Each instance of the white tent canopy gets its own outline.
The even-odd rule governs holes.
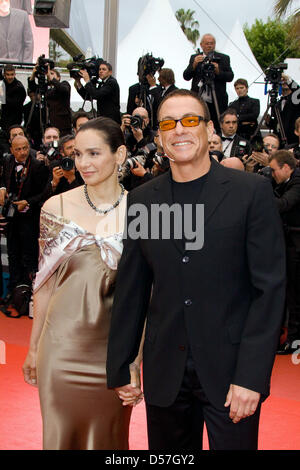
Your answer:
[[[128,88],[138,81],[137,72],[137,65],[139,57],[151,52],[154,57],[165,59],[164,67],[172,69],[175,73],[176,85],[180,88],[185,88],[190,89],[191,83],[183,80],[183,72],[188,64],[190,56],[194,53],[193,45],[188,41],[179,24],[170,5],[169,0],[149,0],[147,5],[134,27],[119,45],[118,50],[117,71],[116,77],[120,86],[122,108],[127,103],[128,93]]]
[[[267,106],[267,96],[265,95],[264,74],[253,53],[248,43],[239,20],[237,20],[233,28],[231,33],[224,46],[222,52],[230,56],[232,69],[234,73],[234,79],[231,83],[227,84],[227,89],[229,97],[229,102],[234,101],[237,97],[234,88],[234,82],[239,78],[243,78],[247,80],[249,85],[249,96],[260,99],[261,110],[261,114],[263,114]]]

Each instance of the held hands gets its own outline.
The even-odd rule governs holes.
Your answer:
[[[141,390],[140,374],[140,370],[138,365],[133,362],[130,366],[130,376],[131,380],[129,384],[115,389],[119,397],[123,402],[123,406],[135,406],[141,402],[143,398],[143,394]]]
[[[36,353],[30,350],[29,350],[22,368],[25,382],[28,384],[36,387],[37,386],[36,365]]]
[[[226,398],[225,407],[230,407],[229,418],[236,424],[241,420],[254,414],[257,408],[260,398],[260,393],[253,391],[243,387],[231,384]]]
[[[12,203],[17,206],[17,207],[18,212],[22,212],[24,211],[25,213],[25,209],[28,207],[29,209],[29,205],[27,201],[25,200],[20,200],[22,201],[17,201]]]

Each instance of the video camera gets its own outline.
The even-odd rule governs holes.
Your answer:
[[[266,69],[265,74],[265,81],[266,83],[270,83],[273,85],[280,85],[282,82],[282,72],[288,68],[288,64],[282,63],[277,65],[272,65]]]
[[[39,57],[38,56],[36,72],[37,77],[47,75],[48,71],[48,65],[50,68],[50,70],[53,70],[55,66],[55,65],[54,61],[48,58],[47,57],[46,59],[44,54]]]
[[[101,58],[92,57],[86,60],[82,54],[77,56],[73,57],[73,62],[67,64],[67,68],[70,74],[70,77],[76,79],[81,78],[80,74],[80,70],[87,70],[87,71],[92,82],[97,82],[99,75],[99,66],[105,61]]]
[[[204,81],[209,82],[213,81],[215,78],[215,67],[214,63],[220,63],[220,58],[214,56],[214,51],[210,51],[204,59],[201,65],[202,75]],[[200,51],[198,48],[198,52],[200,55]]]
[[[154,76],[156,72],[160,70],[163,66],[164,64],[164,60],[160,58],[156,58],[152,56],[152,54],[147,53],[147,54],[141,57],[138,62],[138,74],[140,83],[141,83],[146,80],[147,75],[151,75]]]

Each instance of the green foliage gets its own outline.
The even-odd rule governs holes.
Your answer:
[[[290,35],[292,26],[290,21],[271,20],[269,17],[266,23],[261,20],[256,19],[255,23],[250,28],[248,24],[244,25],[244,32],[251,49],[262,69],[265,69],[273,63],[283,62],[287,58],[296,58],[300,57],[300,47],[298,41],[290,41]]]
[[[185,10],[182,8],[178,10],[177,10],[175,14],[176,18],[180,24],[182,30],[185,34],[188,40],[193,43],[195,47],[199,39],[200,35],[198,28],[199,28],[199,22],[196,20],[194,18],[195,11],[189,10],[191,9]]]

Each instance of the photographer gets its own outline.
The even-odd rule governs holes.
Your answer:
[[[85,123],[90,119],[89,114],[82,110],[77,112],[73,115],[72,121],[73,131],[76,135],[81,126]]]
[[[294,156],[298,161],[299,163],[300,159],[300,117],[298,117],[295,123],[295,128],[294,132],[295,134],[298,138],[298,142],[295,144],[290,146],[289,150],[293,152]]]
[[[40,93],[45,91],[45,96],[48,113],[45,124],[59,129],[62,136],[72,133],[72,120],[70,104],[71,90],[70,84],[66,81],[61,81],[61,74],[56,70],[51,68],[55,64],[41,56],[33,70],[31,77],[28,78],[28,87],[31,92]],[[43,83],[46,77],[47,81],[43,91]],[[38,82],[36,84],[36,78]]]
[[[55,155],[55,158],[49,162],[49,168],[51,172],[51,176],[46,188],[43,199],[45,200],[54,195],[59,194],[74,188],[84,183],[80,175],[76,170],[74,160],[75,137],[72,135],[62,137],[58,144],[58,150],[59,154]]]
[[[231,103],[230,103],[229,107],[235,109],[238,115],[238,129],[237,131],[240,136],[250,141],[251,136],[255,133],[258,125],[258,119],[260,111],[260,100],[253,98],[248,97],[248,84],[247,80],[243,79],[237,79],[234,84],[235,90],[239,98]]]
[[[287,339],[279,348],[277,354],[289,354],[297,350],[293,345],[293,340],[300,340],[300,291],[299,287],[300,283],[300,170],[296,167],[297,163],[291,152],[285,150],[281,150],[270,156],[270,165],[276,185],[274,191],[279,212],[282,219],[285,234],[287,269],[287,279],[286,304],[288,315],[288,326]]]
[[[38,265],[38,252],[39,218],[42,194],[48,179],[48,173],[44,164],[31,157],[29,143],[26,137],[22,136],[16,136],[11,143],[11,155],[3,162],[3,171],[0,184],[0,205],[4,206],[2,210],[2,215],[6,218],[8,222],[6,230],[10,280],[8,288],[9,293],[8,298],[17,286],[25,284],[30,287]]]
[[[272,155],[278,151],[280,147],[280,141],[279,137],[275,134],[270,133],[270,134],[265,135],[263,139],[261,144],[255,144],[252,150],[253,150],[249,158],[247,155],[243,158],[246,168],[246,172],[256,172],[263,168],[268,166],[270,157]]]
[[[237,134],[238,124],[238,118],[236,110],[228,108],[220,117],[220,125],[222,133],[221,135],[222,143],[222,151],[224,155],[224,158],[237,157],[241,159],[246,155],[250,155],[251,151],[251,147],[248,141]]]
[[[224,112],[228,106],[228,96],[226,90],[226,83],[233,80],[234,75],[230,65],[230,57],[215,51],[216,42],[214,37],[210,34],[206,34],[202,37],[200,45],[203,52],[198,51],[198,54],[193,54],[190,58],[189,64],[183,74],[183,78],[188,81],[192,80],[191,90],[200,95],[208,105],[211,117],[214,123],[216,131],[220,132],[219,121],[219,117],[213,97],[211,86],[208,85],[211,80],[215,89],[217,103],[220,115]]]
[[[156,150],[156,146],[154,142],[156,131],[153,131],[149,126],[149,116],[147,110],[141,107],[135,109],[132,114],[132,116],[125,114],[122,118],[121,128],[125,137],[126,146],[130,154],[130,162],[127,162],[127,172],[123,176],[123,181],[124,187],[128,190],[132,189],[143,182],[148,178],[147,174],[153,165],[153,160]],[[132,167],[128,166],[131,161],[131,158],[136,158]]]
[[[39,150],[36,155],[37,159],[44,162],[48,165],[47,156],[49,149],[52,154],[51,149],[58,148],[58,142],[60,138],[60,130],[54,127],[49,127],[45,129],[42,139],[42,143]]]
[[[280,114],[285,134],[287,140],[287,144],[290,145],[298,142],[298,139],[294,132],[294,127],[296,119],[300,116],[300,89],[299,85],[288,76],[282,73],[282,95],[280,99],[277,104]],[[278,124],[276,120],[277,127],[277,131],[279,131]]]
[[[222,138],[217,134],[214,133],[210,135],[209,136],[208,138],[209,152],[211,156],[216,156],[218,161],[220,162],[224,159]]]
[[[15,67],[11,64],[7,64],[4,68],[3,79],[4,79],[6,95],[5,98],[5,104],[2,105],[2,110],[1,115],[0,126],[4,131],[8,131],[10,126],[16,124],[21,124],[23,115],[23,104],[26,98],[26,93],[25,89],[23,85],[20,81],[16,79]]]
[[[75,88],[83,99],[97,100],[97,115],[99,116],[108,117],[120,124],[121,123],[120,112],[120,89],[117,80],[112,75],[112,65],[103,61],[99,67],[99,77],[101,81],[96,83],[91,78],[88,70],[84,69],[79,72],[80,78],[75,78]],[[81,78],[85,80],[86,85],[83,87],[81,83]]]

